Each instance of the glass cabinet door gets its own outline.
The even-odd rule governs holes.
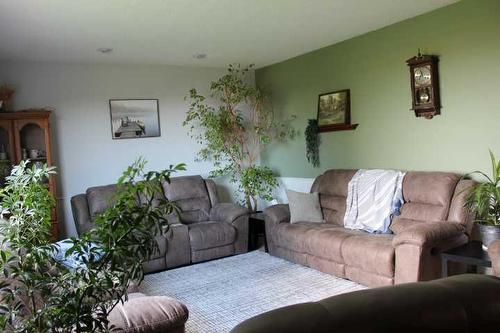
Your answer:
[[[20,139],[21,156],[20,157],[21,160],[25,160],[29,159],[31,163],[47,163],[47,156],[45,138],[45,130],[37,124],[33,123],[28,123],[21,128],[19,133]]]
[[[47,144],[48,126],[42,121],[35,119],[16,120],[16,131],[18,136],[17,143],[18,157],[19,161],[24,160],[29,160],[29,165],[32,166],[40,167],[44,164],[52,165],[47,150]],[[47,185],[50,179],[46,179]]]
[[[13,164],[15,164],[17,158],[15,154],[14,140],[13,125],[12,121],[6,120],[0,120],[0,186],[3,186],[5,182],[5,178],[10,174]]]

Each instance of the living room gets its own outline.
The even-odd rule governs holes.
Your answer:
[[[187,0],[105,1],[0,1],[0,160],[3,173],[1,203],[3,219],[2,238],[17,250],[5,250],[1,263],[17,281],[23,269],[33,269],[21,254],[55,244],[60,255],[42,264],[44,270],[58,268],[52,280],[41,273],[37,285],[66,281],[67,291],[49,289],[38,315],[12,307],[17,298],[4,296],[16,289],[21,296],[31,290],[0,281],[0,327],[7,331],[106,331],[111,324],[131,333],[147,326],[151,332],[262,332],[271,331],[324,332],[343,328],[358,331],[475,331],[498,326],[500,283],[494,276],[496,259],[500,261],[500,227],[499,179],[500,165],[494,156],[500,157],[497,126],[500,104],[495,97],[500,84],[500,2],[496,0],[431,0],[205,1]],[[116,237],[133,219],[139,242],[119,251]],[[84,282],[98,297],[62,307],[61,299],[75,298]],[[365,225],[360,227],[362,199],[374,192]],[[391,190],[391,197],[373,191],[373,178]],[[40,231],[23,204],[40,211]],[[461,311],[473,314],[480,305],[492,311],[464,319]],[[440,290],[462,285],[459,299]],[[360,306],[381,298],[377,312]],[[151,174],[145,188],[140,181],[149,170],[168,171]],[[134,269],[126,273],[116,267],[121,260]],[[105,238],[114,254],[102,256]],[[66,268],[68,256],[77,261],[77,267]],[[106,276],[119,279],[119,285],[104,282]],[[140,197],[138,207],[128,205],[134,196]],[[382,217],[374,206],[389,209]],[[402,312],[398,321],[386,314]],[[20,242],[29,233],[34,243]],[[97,279],[84,279],[93,271]],[[137,216],[149,216],[143,224]],[[18,258],[8,263],[7,254]],[[28,202],[28,193],[38,199]],[[156,191],[163,195],[159,205]]]

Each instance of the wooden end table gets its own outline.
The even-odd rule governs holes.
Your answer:
[[[441,252],[442,264],[442,276],[443,278],[448,276],[448,262],[451,261],[466,264],[473,267],[472,273],[477,273],[477,269],[479,266],[484,267],[492,267],[491,260],[487,252],[482,247],[482,242],[478,241],[473,241],[455,248]]]
[[[262,212],[256,212],[249,215],[249,230],[248,251],[258,250],[258,241],[259,237],[263,237],[264,239],[265,252],[268,252],[268,248],[266,235],[265,228],[265,214]]]

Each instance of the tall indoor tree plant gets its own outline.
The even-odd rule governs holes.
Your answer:
[[[50,219],[54,201],[44,182],[55,169],[45,166],[40,168],[28,166],[28,162],[21,162],[7,179],[7,186],[0,191],[0,199],[3,219],[0,225],[0,332],[102,332],[111,329],[107,317],[116,304],[126,300],[131,283],[141,282],[143,275],[142,262],[148,259],[158,248],[154,236],[168,229],[167,217],[177,210],[176,204],[165,199],[162,182],[169,181],[171,173],[185,168],[182,164],[160,172],[143,172],[145,161],[141,159],[126,169],[118,183],[118,190],[111,201],[112,205],[95,219],[96,227],[78,238],[73,238],[64,243],[69,248],[60,254],[60,245],[53,244],[50,235]],[[76,265],[68,266],[61,263],[67,259],[74,259]],[[55,260],[61,257],[65,260]]]
[[[281,122],[276,119],[272,108],[264,106],[264,95],[260,89],[249,83],[248,75],[253,66],[244,67],[234,64],[229,66],[228,73],[210,84],[210,91],[211,103],[195,89],[191,89],[188,97],[190,104],[184,126],[188,126],[190,135],[196,139],[202,146],[198,156],[202,160],[211,160],[216,168],[209,174],[213,177],[228,175],[232,183],[237,183],[244,196],[244,201],[248,209],[253,211],[257,209],[257,197],[267,200],[272,200],[272,191],[277,185],[277,181],[272,170],[268,167],[259,165],[259,155],[272,142],[283,142],[293,137],[295,133],[289,123],[293,118]]]

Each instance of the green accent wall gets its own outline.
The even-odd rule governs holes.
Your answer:
[[[489,171],[489,147],[500,157],[500,0],[463,0],[455,4],[277,64],[256,70],[256,84],[271,94],[270,101],[278,116],[297,115],[294,126],[301,134],[289,143],[270,146],[261,156],[263,163],[275,169],[280,176],[295,177],[313,177],[330,168],[390,168],[408,170],[436,170],[466,172],[478,169]],[[316,118],[318,94],[341,89],[351,89],[351,121],[360,125],[356,130],[322,133],[320,151],[321,167],[315,168],[306,161],[304,132],[308,118]],[[418,47],[426,54],[434,54],[440,57],[439,65],[442,113],[431,120],[415,117],[411,108],[410,78],[406,60],[417,54]]]

